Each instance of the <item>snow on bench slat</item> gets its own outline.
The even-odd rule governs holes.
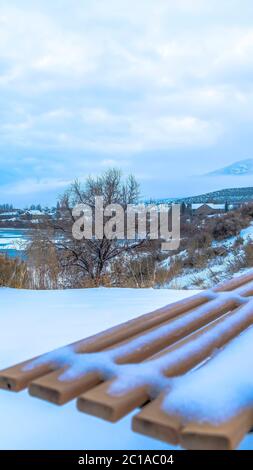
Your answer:
[[[26,368],[28,370],[34,367],[49,363],[62,367],[67,366],[67,371],[60,375],[59,380],[65,381],[74,380],[89,372],[97,370],[105,376],[107,376],[109,370],[115,371],[114,362],[120,361],[125,362],[143,360],[151,354],[180,339],[189,333],[199,328],[231,309],[235,308],[236,304],[234,300],[225,296],[225,298],[219,298],[212,301],[205,305],[198,308],[187,314],[180,316],[179,318],[157,328],[152,331],[143,334],[121,346],[116,346],[107,351],[84,354],[77,354],[72,347],[66,347],[44,355],[30,363]]]
[[[117,394],[129,389],[145,384],[155,386],[155,390],[159,389],[159,382],[160,374],[171,375],[171,371],[178,368],[187,361],[193,361],[192,367],[199,362],[198,360],[202,352],[220,347],[227,341],[239,333],[248,326],[253,323],[253,310],[251,305],[248,304],[236,310],[233,314],[228,314],[222,319],[215,322],[204,331],[202,331],[193,339],[189,337],[182,346],[177,347],[155,359],[140,363],[138,368],[136,365],[125,366],[121,373],[119,368],[118,379],[110,389],[111,393]],[[126,367],[129,367],[129,376],[127,381],[127,372]],[[173,383],[170,379],[169,384]],[[137,371],[134,373],[134,368]]]
[[[57,403],[62,404],[76,397],[81,393],[100,382],[102,380],[117,375],[118,368],[117,363],[140,362],[169,345],[174,343],[184,336],[201,327],[205,324],[220,316],[236,306],[236,302],[240,304],[240,299],[236,295],[236,300],[228,298],[227,294],[220,295],[214,300],[209,302],[209,308],[205,305],[199,307],[194,310],[180,316],[175,320],[171,320],[167,323],[148,332],[139,335],[135,338],[127,340],[124,344],[113,347],[106,351],[84,354],[77,354],[73,347],[68,347],[57,350],[40,357],[26,366],[25,369],[28,370],[50,363],[57,368],[64,368],[64,371],[55,372],[37,379],[31,383],[29,390],[32,395]]]
[[[215,349],[220,347],[233,338],[253,322],[253,311],[248,304],[240,308],[211,323],[210,325],[182,340],[157,357],[139,364],[126,365],[119,367],[116,371],[112,369],[111,377],[114,374],[118,377],[111,382],[99,386],[94,390],[83,394],[79,399],[79,409],[86,412],[92,411],[92,414],[100,415],[101,413],[105,414],[106,418],[113,421],[117,420],[136,407],[136,403],[145,403],[147,396],[153,398],[164,389],[172,386],[174,379],[166,378],[184,373],[199,364],[209,356]]]
[[[59,380],[65,381],[77,379],[82,375],[89,372],[98,370],[106,376],[110,368],[115,371],[114,365],[109,366],[109,362],[122,360],[122,362],[127,362],[133,360],[142,360],[149,356],[149,346],[156,342],[160,345],[161,340],[165,340],[167,346],[206,324],[242,303],[248,301],[239,295],[241,291],[245,294],[249,290],[253,288],[252,282],[248,287],[240,288],[237,294],[225,293],[214,294],[211,290],[208,293],[209,298],[216,297],[216,298],[188,313],[182,315],[178,318],[170,321],[166,324],[159,327],[150,332],[145,333],[132,340],[128,340],[124,345],[114,347],[110,350],[106,352],[83,354],[76,354],[74,347],[70,346],[53,351],[38,358],[25,366],[25,370],[30,370],[38,366],[51,363],[60,367],[68,366],[68,370],[59,376]],[[239,321],[242,321],[240,316]]]
[[[198,306],[210,300],[210,295],[206,292],[202,292],[198,294],[158,309],[152,312],[130,320],[120,325],[115,326],[107,330],[72,344],[67,347],[67,351],[73,351],[81,353],[99,351],[111,346],[149,328],[158,325],[167,319],[173,318],[182,314],[188,310]],[[31,380],[46,374],[52,370],[52,365],[50,361],[51,354],[60,356],[61,352],[64,356],[66,347],[59,348],[51,353],[44,354],[35,360],[41,358],[42,366],[30,367],[36,363],[34,359],[28,360],[3,370],[0,374],[0,387],[6,389],[19,391],[27,387]],[[44,360],[46,355],[49,359],[48,363]]]
[[[253,376],[252,372],[253,360],[253,328],[252,326],[239,336],[233,340],[220,352],[202,367],[179,378],[174,382],[173,389],[165,398],[162,406],[165,411],[167,410],[171,413],[179,414],[184,417],[185,421],[193,421],[206,422],[218,425],[230,419],[238,414],[245,409],[253,406]],[[252,311],[252,307],[247,310]]]

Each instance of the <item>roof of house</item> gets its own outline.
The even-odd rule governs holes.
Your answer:
[[[199,209],[200,207],[204,207],[206,206],[210,208],[210,209],[219,210],[224,210],[225,206],[225,204],[206,203],[200,203],[198,204],[192,204],[192,209],[195,210]]]

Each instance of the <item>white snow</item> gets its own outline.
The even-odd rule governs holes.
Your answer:
[[[165,379],[160,375],[165,371],[176,365],[181,364],[186,360],[197,358],[200,351],[202,351],[211,346],[215,349],[220,338],[228,331],[235,331],[240,325],[244,324],[245,320],[252,321],[253,319],[252,306],[248,303],[242,307],[232,315],[227,314],[222,317],[224,318],[213,321],[211,327],[207,330],[202,332],[201,336],[195,338],[191,335],[188,342],[173,351],[163,355],[146,363],[140,363],[136,369],[136,365],[123,366],[121,374],[119,370],[119,379],[114,382],[111,388],[111,393],[119,394],[137,386],[145,384],[149,384],[155,395],[165,386],[165,381],[167,380],[167,385],[171,387],[174,379]],[[149,373],[152,369],[152,374]]]
[[[217,256],[211,259],[205,267],[201,268],[187,268],[182,271],[182,273],[173,278],[168,284],[167,287],[174,289],[193,289],[197,286],[201,286],[203,288],[208,288],[216,283],[226,279],[231,265],[235,261],[237,257],[243,256],[243,252],[240,247],[232,252],[230,252],[225,256]],[[245,272],[241,269],[240,272],[233,274],[234,276],[243,274]],[[244,271],[247,272],[248,268]]]
[[[27,247],[28,241],[25,234],[25,230],[23,228],[22,230],[13,228],[2,228],[4,229],[0,229],[0,249],[1,251],[10,250],[14,250],[18,251],[21,250],[21,251],[26,249]]]
[[[78,340],[177,300],[193,295],[192,291],[182,291],[143,289],[100,289],[52,291],[37,291],[6,289],[0,289],[1,308],[0,319],[0,369],[8,367],[16,363]],[[30,397],[26,391],[17,394],[0,390],[0,413],[2,425],[0,432],[0,449],[135,449],[162,449],[171,447],[163,443],[131,432],[131,414],[116,424],[111,424],[76,411],[75,400],[62,407],[58,407],[49,403]]]
[[[17,251],[24,250],[26,249],[27,245],[28,242],[18,237],[16,238],[13,237],[12,239],[10,238],[0,238],[0,249],[3,250],[12,250],[12,249]]]
[[[172,391],[166,397],[163,404],[163,409],[173,413],[180,413],[188,421],[196,419],[201,422],[210,422],[216,425],[223,422],[236,415],[241,411],[253,406],[253,380],[252,367],[253,345],[253,328],[252,326],[224,347],[221,351],[202,367],[175,380]]]
[[[225,204],[206,203],[193,203],[192,205],[192,209],[195,210],[196,210],[204,206],[204,207],[208,206],[210,209],[219,210],[224,210],[225,206]]]
[[[197,269],[191,268],[186,268],[183,270],[168,283],[166,287],[180,289],[193,289],[197,287],[207,288],[227,277],[227,272],[229,272],[238,259],[242,258],[243,259],[245,255],[243,248],[248,242],[253,242],[253,222],[249,226],[241,230],[238,236],[230,237],[226,239],[212,242],[212,248],[222,247],[228,250],[227,254],[224,256],[216,256],[207,261],[206,265],[202,268]],[[166,267],[170,266],[172,258],[169,257],[161,263],[161,266]],[[242,238],[242,244],[237,247],[233,247],[238,237]],[[249,268],[239,269],[239,272],[233,275],[241,274]],[[184,249],[182,259],[188,254]],[[179,253],[178,258],[180,257],[181,253]]]
[[[41,216],[45,214],[41,211],[39,210],[35,210],[35,209],[33,210],[28,210],[27,209],[26,214],[29,214],[33,216]]]
[[[244,229],[242,229],[240,233],[240,237],[245,241],[252,241],[253,239],[253,224],[252,222],[249,226]]]
[[[67,370],[59,377],[59,380],[66,381],[73,380],[91,371],[97,371],[105,378],[111,379],[116,375],[124,375],[125,370],[132,370],[133,375],[131,379],[134,383],[135,376],[142,374],[143,364],[140,364],[136,371],[132,368],[127,367],[114,363],[119,359],[133,353],[137,355],[142,353],[146,348],[148,344],[154,343],[162,338],[169,343],[170,338],[175,338],[178,331],[182,335],[187,334],[191,326],[197,321],[202,321],[202,327],[207,320],[211,321],[210,314],[211,309],[223,308],[228,298],[230,299],[230,293],[215,293],[210,290],[209,295],[210,303],[202,305],[190,312],[182,315],[168,323],[163,324],[152,331],[143,332],[141,336],[133,339],[122,345],[118,346],[117,345],[105,352],[100,352],[84,354],[75,353],[74,347],[66,347],[49,353],[33,361],[25,368],[30,370],[36,366],[50,362],[62,366],[68,366]],[[152,364],[149,370],[149,377],[148,382],[153,380],[153,370],[156,370],[157,374],[161,376],[161,369],[158,364],[165,366],[167,360],[164,356],[161,360],[155,362],[155,369]],[[226,327],[232,326],[245,318],[246,314],[251,316],[251,309],[246,306],[244,310],[236,316],[236,322],[232,322],[231,318]],[[238,304],[247,302],[247,299],[241,297],[236,294],[235,298]],[[220,335],[223,330],[220,327],[219,331]],[[189,348],[186,355],[190,354]],[[204,347],[203,341],[201,346]],[[210,340],[208,334],[207,339]]]
[[[219,241],[213,241],[212,244],[213,247],[222,246],[229,248],[230,247],[234,244],[238,237],[242,238],[244,244],[253,240],[253,221],[249,226],[241,230],[239,234],[237,236],[233,236],[223,240]]]
[[[3,212],[5,213],[1,212],[0,215],[0,219],[2,216],[6,217],[11,216],[15,217],[13,216],[18,216],[19,214],[20,213],[16,211],[12,211],[10,212]]]

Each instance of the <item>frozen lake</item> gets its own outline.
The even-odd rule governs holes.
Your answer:
[[[24,258],[24,251],[26,247],[28,239],[28,229],[4,228],[0,228],[0,252],[7,254],[12,257],[19,257]]]

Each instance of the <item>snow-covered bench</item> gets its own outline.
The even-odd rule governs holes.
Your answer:
[[[61,405],[76,397],[78,410],[115,422],[139,406],[143,408],[133,417],[133,430],[187,448],[234,449],[253,424],[253,382],[252,365],[253,343],[253,270],[244,275],[187,299],[170,305],[83,340],[6,369],[0,372],[0,388],[16,391],[29,387],[29,394]]]

